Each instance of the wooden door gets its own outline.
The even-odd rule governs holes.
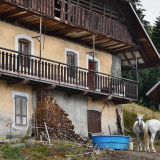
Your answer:
[[[88,135],[90,138],[91,134],[92,133],[96,133],[101,132],[101,116],[100,115],[101,113],[97,111],[92,110],[88,110],[87,112],[88,124]]]
[[[93,71],[89,71],[88,74],[88,83],[87,83],[90,90],[94,90],[96,85],[95,84],[95,75],[96,75]],[[89,61],[88,64],[88,68],[89,70],[93,70],[93,62],[91,61]],[[96,70],[96,66],[94,62],[94,70],[95,72]]]

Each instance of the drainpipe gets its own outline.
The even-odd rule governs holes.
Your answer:
[[[40,81],[41,79],[41,36],[42,24],[42,17],[40,15]]]

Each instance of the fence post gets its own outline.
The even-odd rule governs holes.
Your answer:
[[[47,133],[48,139],[50,145],[51,147],[50,138],[48,132],[48,130],[45,122],[44,121],[45,128]]]

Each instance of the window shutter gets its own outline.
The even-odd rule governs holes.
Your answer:
[[[21,122],[21,112],[20,101],[20,97],[15,97],[15,122],[18,124],[22,123]]]
[[[26,98],[22,98],[22,124],[27,124],[27,99]]]
[[[22,125],[26,125],[27,123],[27,101],[26,97],[18,96],[16,96],[15,99],[15,120],[16,124]]]

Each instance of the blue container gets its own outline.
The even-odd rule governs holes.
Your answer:
[[[104,148],[113,149],[117,149],[128,150],[129,138],[129,136],[113,135],[99,135],[95,136],[92,136],[92,140],[93,146],[94,147],[97,149],[106,149]]]

